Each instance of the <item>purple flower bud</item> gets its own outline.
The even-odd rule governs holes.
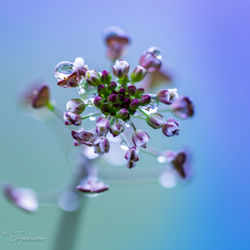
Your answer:
[[[29,99],[31,104],[33,108],[40,108],[44,107],[49,103],[50,95],[49,87],[46,85],[44,84],[34,88],[28,95],[27,99]]]
[[[106,152],[107,154],[108,150],[109,152],[110,146],[108,139],[106,137],[100,136],[102,137],[98,137],[94,140],[93,144],[94,148],[94,152],[100,154],[102,154]]]
[[[135,146],[137,147],[141,147],[146,148],[148,142],[150,138],[147,132],[146,132],[142,130],[136,130],[133,135],[132,138],[132,140]]]
[[[108,101],[112,103],[115,103],[117,100],[117,94],[110,94],[108,97]]]
[[[133,99],[132,101],[131,99],[130,106],[129,104],[130,109],[134,111],[139,107],[140,103],[138,99]]]
[[[127,46],[128,46],[129,42],[130,39],[122,29],[118,27],[109,27],[106,32],[105,38],[105,42],[107,46],[107,55],[109,59],[113,61],[120,58],[125,54]]]
[[[179,135],[179,130],[180,132],[179,126],[179,122],[174,119],[170,118],[169,118],[166,123],[162,125],[162,130],[164,134],[168,137],[174,136],[175,135]]]
[[[139,64],[143,67],[150,72],[157,71],[160,69],[162,62],[162,57],[161,57],[159,49],[155,47],[152,47],[143,53],[143,54],[140,59],[140,60]]]
[[[157,113],[154,113],[150,115],[146,118],[146,121],[152,128],[157,129],[161,127],[162,127],[162,126],[165,122],[164,118],[161,114]]]
[[[87,82],[92,86],[97,86],[99,85],[101,81],[101,77],[100,77],[99,73],[94,70],[88,70],[85,75]]]
[[[6,197],[10,202],[19,208],[27,212],[35,212],[38,208],[39,204],[37,199],[36,194],[33,190],[24,188],[17,188],[9,184],[5,184],[7,185],[4,185],[3,190]]]
[[[104,84],[100,84],[97,89],[98,94],[100,95],[105,94],[106,90],[106,89]]]
[[[142,88],[138,88],[136,92],[137,97],[138,96],[140,96],[146,91]]]
[[[133,71],[131,74],[131,78],[133,82],[138,82],[142,80],[145,76],[147,72],[145,68],[140,65],[138,65]]]
[[[122,133],[124,131],[124,127],[119,123],[116,123],[110,127],[110,133],[115,137]]]
[[[92,146],[93,145],[94,135],[93,133],[86,131],[85,132],[83,128],[82,128],[78,130],[72,130],[71,134],[74,139],[75,139],[74,144],[76,146],[83,144],[88,146]]]
[[[74,72],[66,78],[62,80],[57,82],[57,85],[60,86],[67,88],[69,88],[78,87],[79,83],[79,82],[81,78],[78,73],[79,72],[74,71],[76,72]]]
[[[133,96],[134,95],[135,95],[137,89],[136,88],[134,85],[129,85],[127,89],[128,90],[128,94]]]
[[[123,95],[121,96],[125,95],[126,91],[125,88],[120,88],[119,91],[119,95]]]
[[[72,113],[73,112],[66,112],[65,111],[64,116],[65,125],[71,125],[80,126],[82,121],[82,119],[80,115]]]
[[[101,180],[98,179],[93,177],[88,177],[82,184],[77,186],[76,189],[81,192],[86,193],[100,193],[108,190],[109,188],[109,186],[104,184]]]
[[[110,123],[108,119],[103,117],[99,117],[96,122],[96,133],[103,133],[107,132],[110,126]]]
[[[98,96],[97,95],[94,99],[94,104],[97,108],[101,108],[103,104],[103,102],[104,102],[102,97]]]
[[[117,83],[113,81],[113,83],[112,81],[109,85],[109,89],[112,91],[116,89],[117,85]]]
[[[187,153],[183,151],[181,151],[176,153],[171,163],[173,163],[172,164],[174,168],[180,176],[182,178],[186,178],[188,174],[188,168]]]
[[[158,100],[163,103],[168,105],[171,104],[179,98],[178,94],[177,93],[177,89],[167,89],[165,90],[160,90],[157,94]]]
[[[66,106],[66,110],[73,113],[77,114],[81,114],[85,109],[85,105],[81,99],[77,98],[78,99],[71,99],[71,100],[67,102]]]
[[[150,95],[144,94],[143,96],[142,94],[140,101],[140,105],[144,106],[149,104],[151,102],[151,98]]]
[[[102,71],[102,75],[101,79],[102,77],[102,82],[106,84],[110,83],[112,79],[112,78],[111,74],[107,71],[106,70]]]
[[[113,74],[119,78],[121,78],[125,77],[128,73],[130,67],[127,61],[123,60],[119,61],[120,60],[116,60],[116,62],[113,67]]]
[[[117,118],[119,118],[125,121],[125,120],[129,119],[130,115],[129,116],[129,111],[127,109],[123,108],[119,110],[117,114]]]
[[[130,147],[127,151],[125,155],[125,159],[129,162],[127,162],[127,166],[128,168],[132,168],[135,167],[135,163],[140,160],[139,159],[138,155],[136,151],[136,147],[132,146],[133,147]]]
[[[179,117],[183,119],[185,119],[193,116],[194,114],[194,106],[190,98],[188,97],[181,97],[175,101],[171,106],[172,109],[175,114]]]

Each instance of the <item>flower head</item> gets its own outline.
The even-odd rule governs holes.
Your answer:
[[[68,111],[64,113],[64,118],[63,116],[65,123],[65,125],[71,125],[80,126],[82,121],[82,119],[80,115],[70,112],[68,112]]]
[[[147,132],[146,132],[142,130],[136,130],[133,135],[132,138],[132,140],[135,146],[137,147],[141,147],[146,148],[148,142],[150,138],[150,137]]]
[[[90,132],[86,131],[82,128],[78,130],[72,130],[71,134],[75,141],[75,146],[77,146],[81,144],[87,145],[88,146],[92,146],[93,144],[94,138],[94,134]]]
[[[80,114],[85,110],[85,106],[86,106],[83,101],[79,98],[74,98],[76,99],[71,99],[71,100],[67,102],[66,106],[66,110],[69,112],[71,112],[75,114]]]
[[[95,153],[101,154],[106,153],[109,151],[110,147],[109,141],[106,137],[102,136],[99,137],[98,137],[94,140],[93,144]]]
[[[143,67],[150,72],[157,71],[160,69],[162,63],[162,59],[161,54],[159,48],[155,47],[151,47],[151,48],[144,52],[140,59],[139,64]]]
[[[146,119],[147,124],[153,128],[156,129],[160,128],[165,122],[164,118],[161,114],[157,113],[152,113],[154,114],[149,115]]]
[[[121,78],[125,77],[128,73],[130,67],[127,61],[123,60],[116,60],[116,62],[113,67],[113,74],[119,78]]]
[[[176,101],[179,97],[177,91],[177,89],[163,89],[165,90],[160,90],[157,94],[158,100],[163,103],[168,105],[171,104]]]
[[[136,149],[137,148],[133,146],[129,148],[128,149],[125,155],[125,159],[127,160],[127,166],[128,168],[132,168],[135,167],[136,162],[140,160],[139,159]]]

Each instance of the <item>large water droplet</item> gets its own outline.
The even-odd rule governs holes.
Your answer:
[[[157,47],[152,47],[148,50],[151,52],[155,55],[158,60],[162,60],[161,52],[159,48]]]
[[[90,117],[89,118],[90,121],[95,121],[96,119],[96,117],[94,116],[92,116]]]
[[[59,81],[64,79],[68,77],[73,71],[73,63],[67,61],[63,61],[63,62],[58,63],[55,68],[55,78]]]
[[[125,126],[128,128],[132,127],[131,126],[131,121],[127,121],[126,123],[125,121]]]

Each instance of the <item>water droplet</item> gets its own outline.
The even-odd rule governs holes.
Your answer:
[[[64,79],[68,77],[73,71],[73,63],[67,61],[63,61],[63,62],[58,63],[55,68],[55,78],[59,81]]]
[[[94,116],[92,116],[90,117],[89,118],[90,121],[95,121],[96,119],[96,117]]]
[[[157,159],[158,162],[161,163],[165,163],[167,161],[166,157],[162,156],[158,156]]]
[[[125,140],[121,141],[120,145],[121,149],[125,150],[124,151],[128,150],[128,147],[125,141],[123,141]]]
[[[151,52],[154,54],[155,54],[155,55],[158,60],[162,60],[162,57],[160,49],[157,47],[152,47],[148,50]]]

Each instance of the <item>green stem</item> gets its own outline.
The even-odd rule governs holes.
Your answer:
[[[145,120],[145,118],[141,116],[132,115],[131,117],[140,119]]]
[[[100,113],[91,113],[87,115],[82,117],[82,120],[89,118],[89,117],[101,115]]]
[[[138,108],[148,119],[149,117],[149,115],[140,108]]]

